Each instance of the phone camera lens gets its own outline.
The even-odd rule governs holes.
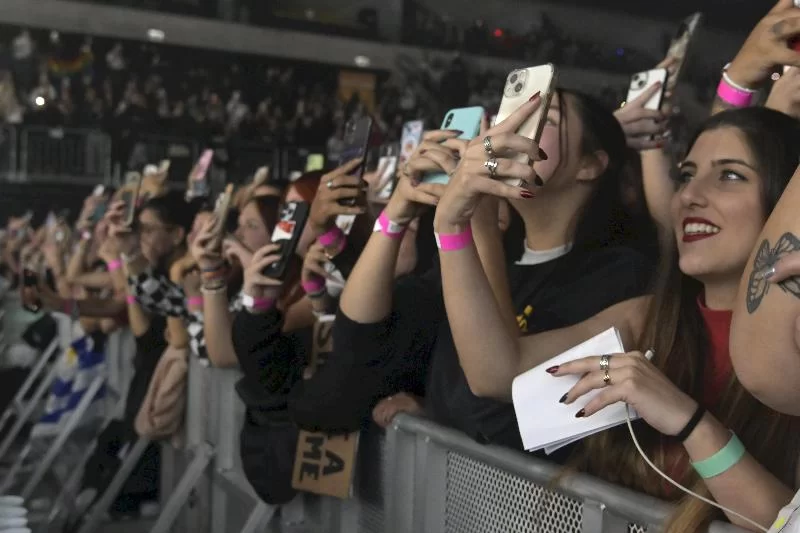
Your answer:
[[[510,76],[509,81],[512,84],[516,83],[518,77],[519,76],[515,73]]]
[[[453,119],[453,115],[452,114],[448,114],[445,121],[445,128],[449,128],[449,127],[451,124]]]
[[[519,93],[520,92],[521,92],[523,88],[523,84],[521,83],[517,83],[515,87],[515,92]]]

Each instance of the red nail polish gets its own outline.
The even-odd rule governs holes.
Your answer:
[[[557,365],[555,366],[553,366],[547,369],[546,368],[546,372],[550,374],[554,374],[559,370],[559,366]]]
[[[532,101],[540,96],[540,91],[537,91],[534,95],[533,94],[529,100],[529,102]]]
[[[520,191],[520,195],[522,198],[529,199],[534,198],[534,194],[533,194],[529,191],[523,189],[523,190]]]
[[[575,414],[575,418],[581,418],[585,417],[585,409],[582,409]]]

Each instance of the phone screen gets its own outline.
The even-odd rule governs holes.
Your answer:
[[[675,36],[672,41],[667,55],[675,60],[674,73],[668,77],[666,91],[668,93],[673,94],[687,57],[691,42],[702,21],[702,14],[698,12],[688,17],[681,23]]]

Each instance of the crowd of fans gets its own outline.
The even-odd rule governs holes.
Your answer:
[[[260,499],[275,505],[292,500],[291,465],[300,429],[341,435],[376,425],[385,428],[399,412],[428,417],[478,441],[524,452],[511,395],[513,378],[533,368],[576,383],[562,398],[545,398],[536,409],[551,409],[572,420],[592,417],[605,407],[623,401],[636,410],[635,445],[625,426],[584,438],[546,457],[568,472],[578,470],[676,504],[664,529],[669,533],[704,531],[710,521],[721,518],[753,531],[766,530],[787,505],[774,530],[797,532],[800,449],[800,237],[796,206],[800,199],[800,55],[788,47],[797,10],[790,0],[782,0],[758,24],[724,73],[710,112],[676,164],[670,156],[672,115],[684,113],[667,94],[663,109],[647,109],[657,85],[613,113],[596,98],[570,89],[555,91],[539,143],[516,133],[543,103],[535,95],[494,127],[483,121],[480,134],[429,128],[391,179],[393,194],[386,200],[382,169],[354,175],[362,161],[337,161],[286,184],[262,172],[235,194],[235,215],[218,220],[210,198],[187,198],[165,188],[166,167],[147,167],[135,220],[126,220],[131,189],[89,195],[76,223],[57,215],[37,229],[26,216],[11,217],[3,237],[3,270],[26,308],[72,313],[98,342],[116,328],[129,327],[137,339],[137,370],[116,441],[158,429],[147,384],[176,358],[201,357],[217,368],[239,368],[238,396],[246,407],[240,450],[244,471]],[[34,103],[24,114],[80,116],[95,79],[108,89],[113,115],[134,117],[126,127],[134,130],[176,116],[241,135],[251,95],[237,94],[236,69],[226,79],[174,85],[160,68],[162,53],[151,50],[143,67],[153,74],[132,80],[134,55],[115,43],[105,54],[106,65],[87,77],[80,99],[72,81],[56,89],[45,75],[17,60],[34,57],[23,33],[14,43],[16,90]],[[323,81],[278,67],[255,99],[268,104],[267,130],[305,127],[319,141],[353,112],[332,104]],[[611,327],[616,327],[628,353],[584,357],[557,366],[547,361]],[[465,79],[465,67],[455,62],[434,96],[444,108],[464,99],[476,104],[492,104],[452,79]],[[311,360],[313,330],[332,321],[333,348],[323,365]],[[154,496],[153,456],[146,456],[132,475],[146,480],[130,501],[141,503]],[[396,92],[397,120],[412,118],[423,107],[418,93]],[[273,242],[273,234],[292,232],[291,220],[307,206],[310,215],[297,240]],[[685,494],[662,479],[664,475],[715,504]],[[103,485],[86,474],[82,490],[102,491]],[[754,105],[760,89],[770,89],[764,105]],[[94,41],[82,44],[86,56],[96,56]],[[491,91],[502,86],[502,78],[484,80]],[[771,87],[772,73],[792,65]],[[639,454],[645,454],[662,472],[653,471]]]

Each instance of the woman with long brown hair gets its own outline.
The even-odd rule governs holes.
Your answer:
[[[632,406],[644,421],[634,426],[648,456],[675,480],[766,527],[791,497],[800,446],[800,421],[761,406],[738,382],[732,372],[728,344],[732,309],[746,262],[768,217],[795,170],[800,153],[800,124],[785,115],[766,109],[753,108],[722,113],[709,120],[692,143],[671,199],[665,197],[675,237],[664,255],[655,295],[621,302],[577,326],[524,337],[514,334],[503,306],[503,280],[492,274],[502,257],[479,257],[470,238],[462,239],[464,245],[440,252],[446,307],[462,367],[473,391],[480,395],[509,399],[514,377],[610,327],[621,328],[629,348],[639,349],[624,355],[588,357],[547,370],[555,377],[574,375],[582,378],[563,398],[553,398],[552,409],[571,417],[589,417],[608,405],[621,401]],[[437,210],[435,227],[440,239],[462,234],[468,227],[476,206],[486,194],[522,201],[519,190],[490,178],[482,138],[469,145]],[[572,462],[577,467],[611,481],[667,499],[682,496],[644,464],[624,427],[585,440]],[[498,162],[498,179],[519,164],[508,159],[521,150],[536,155],[535,142],[515,136],[513,119],[488,131]],[[714,508],[688,496],[679,502],[667,531],[697,531],[718,514]],[[601,392],[581,410],[569,406],[579,398],[597,388]],[[523,107],[515,118],[520,121],[537,107],[534,102]],[[750,528],[754,525],[731,512],[727,517],[738,525]],[[642,353],[651,348],[656,353],[651,363]]]

